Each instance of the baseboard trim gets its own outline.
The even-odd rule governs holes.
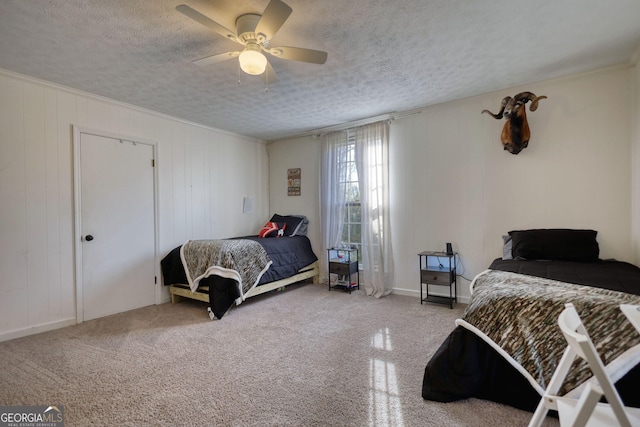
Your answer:
[[[420,292],[419,290],[400,288],[393,288],[392,293],[400,295],[411,296],[411,297],[420,298]],[[458,303],[468,304],[471,297],[462,296],[458,295],[457,300]],[[434,294],[441,296],[447,296],[449,295],[443,294]]]
[[[2,333],[0,333],[0,342],[1,342],[36,334],[74,325],[77,323],[75,317],[57,321],[40,324],[21,329],[16,330]]]
[[[392,290],[392,293],[395,294],[414,297],[420,298],[420,292],[415,290],[410,289],[398,288],[394,287]]]

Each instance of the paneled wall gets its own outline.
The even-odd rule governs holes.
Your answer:
[[[423,250],[445,250],[445,242],[452,242],[454,249],[460,253],[464,276],[470,279],[488,267],[492,259],[501,255],[502,235],[510,230],[528,228],[591,228],[597,230],[602,257],[633,261],[631,222],[631,108],[632,102],[631,67],[619,67],[504,90],[425,108],[421,113],[392,121],[390,135],[391,150],[390,159],[392,226],[391,230],[396,271],[394,292],[415,295],[419,294],[417,260],[417,253]],[[502,150],[500,135],[504,121],[480,113],[484,109],[498,111],[502,98],[525,90],[548,96],[535,112],[527,112],[532,135],[529,147],[517,156]],[[315,161],[319,164],[319,141],[309,137],[275,142],[269,145],[269,153],[291,153],[286,165]],[[286,164],[270,155],[271,209],[292,210],[297,200],[275,196],[284,192],[285,181],[272,178],[284,176]],[[469,298],[469,281],[461,280],[459,290],[462,302]],[[304,183],[307,188],[313,185],[312,176],[307,176]],[[316,221],[311,227],[321,227]]]
[[[72,125],[156,142],[158,149],[156,164],[158,169],[159,249],[158,260],[174,247],[191,238],[218,238],[257,233],[268,214],[268,161],[266,147],[262,142],[189,123],[149,111],[9,73],[0,71],[0,340],[75,323],[74,247]],[[243,196],[254,196],[254,212],[242,214]],[[163,298],[168,301],[168,295],[163,288]]]

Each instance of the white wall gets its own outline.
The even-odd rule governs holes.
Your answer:
[[[632,155],[631,159],[632,165],[632,236],[634,260],[636,265],[640,265],[640,48],[636,51],[635,60],[635,65],[632,71],[632,83],[633,105],[631,121],[632,125]]]
[[[269,203],[271,214],[278,213],[282,215],[306,215],[309,220],[308,236],[315,254],[319,257],[326,255],[320,252],[322,241],[319,214],[320,210],[319,206],[320,140],[311,138],[296,138],[268,145],[270,186],[269,197]],[[292,168],[301,168],[301,196],[287,196],[287,170]]]
[[[141,109],[41,82],[0,70],[0,340],[75,323],[75,304],[73,212],[72,125],[156,142],[158,147],[159,245],[158,263],[169,250],[191,238],[219,238],[257,233],[268,214],[268,160],[265,143],[199,126]],[[254,212],[242,214],[242,196],[254,196]],[[162,289],[166,301],[169,295]]]
[[[563,79],[536,83],[426,108],[421,113],[393,121],[391,125],[391,142],[392,232],[395,268],[395,292],[417,295],[418,291],[417,253],[423,250],[444,250],[447,241],[461,254],[465,277],[470,278],[486,268],[493,259],[501,255],[501,235],[512,229],[535,228],[591,228],[597,230],[602,257],[632,261],[631,216],[631,120],[630,67],[619,67]],[[535,112],[527,112],[532,134],[529,147],[516,157],[501,149],[500,136],[503,122],[480,112],[484,109],[498,111],[501,99],[525,90],[548,96]],[[274,160],[272,153],[289,153],[288,164],[319,162],[319,141],[307,138],[270,143],[271,209],[290,210],[292,198],[274,198],[286,185],[284,178],[274,181],[273,176],[286,176],[283,163]],[[469,297],[468,282],[462,279],[459,290],[463,302]],[[320,223],[312,222],[311,227],[320,227]],[[305,182],[304,187],[309,188],[312,182]]]

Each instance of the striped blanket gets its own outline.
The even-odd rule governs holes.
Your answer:
[[[488,270],[476,276],[472,284],[472,298],[463,315],[456,323],[470,330],[487,342],[525,376],[541,395],[546,388],[567,345],[557,323],[558,318],[566,303],[571,302],[575,305],[592,340],[605,365],[608,365],[610,375],[615,382],[640,362],[640,336],[620,310],[620,304],[640,304],[640,296],[602,289],[578,285],[502,271]],[[574,390],[592,375],[585,362],[581,360],[575,362],[563,386],[562,394]]]
[[[180,255],[190,287],[194,293],[197,289],[201,279],[214,275],[235,280],[240,292],[240,301],[244,300],[247,292],[257,285],[262,275],[268,270],[272,263],[263,246],[253,240],[233,239],[231,240],[190,240],[183,244],[180,250]]]

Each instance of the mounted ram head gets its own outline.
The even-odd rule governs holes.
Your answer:
[[[504,149],[515,155],[527,147],[530,137],[530,131],[526,115],[526,103],[531,100],[530,111],[535,111],[538,107],[539,100],[548,98],[545,96],[538,97],[534,94],[530,92],[522,92],[513,97],[507,96],[502,101],[500,110],[496,115],[487,110],[483,110],[482,113],[488,113],[496,119],[500,119],[504,117],[506,121],[502,130],[501,139]]]

